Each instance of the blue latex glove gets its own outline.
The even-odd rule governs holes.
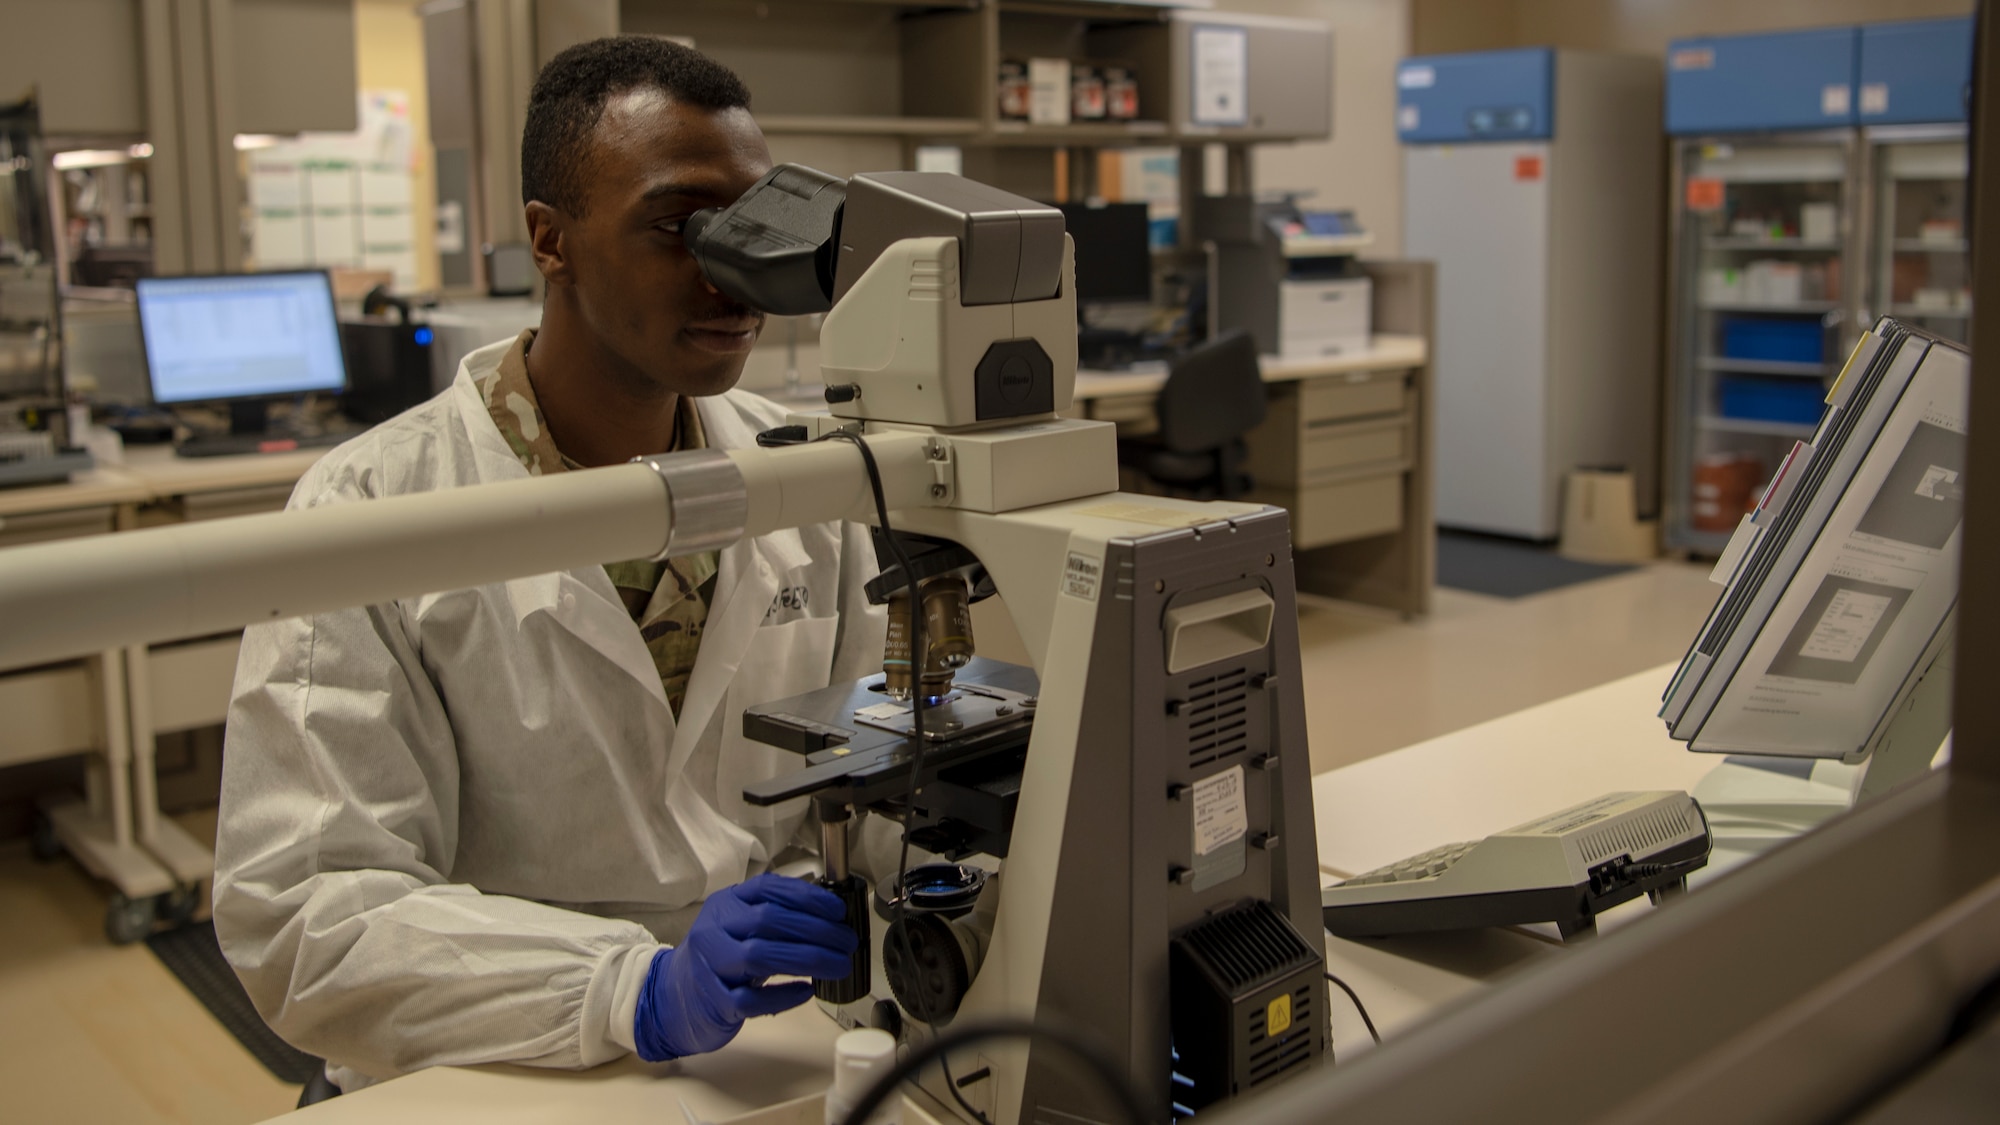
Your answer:
[[[682,945],[656,954],[637,1003],[634,1034],[639,1056],[650,1063],[716,1050],[734,1038],[747,1018],[784,1011],[812,998],[812,984],[804,980],[763,986],[764,977],[796,974],[819,979],[844,979],[859,938],[845,922],[845,907],[837,895],[803,880],[765,873],[707,898]]]

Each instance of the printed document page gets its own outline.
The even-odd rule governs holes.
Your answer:
[[[1932,346],[1822,533],[1754,641],[1748,654],[1691,747],[1697,750],[1828,757],[1850,754],[1865,744],[1956,600],[1963,509],[1969,362],[1964,352],[1942,345]]]

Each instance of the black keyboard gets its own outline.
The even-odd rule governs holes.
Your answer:
[[[301,449],[334,447],[361,431],[299,435],[292,434],[200,435],[191,437],[177,444],[174,452],[181,457],[198,457],[289,452]]]

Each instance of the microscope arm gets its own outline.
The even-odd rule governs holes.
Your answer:
[[[0,669],[74,658],[116,647],[207,635],[251,624],[626,559],[674,556],[718,549],[746,537],[836,519],[873,520],[875,508],[862,459],[848,442],[823,442],[789,447],[695,451],[593,470],[26,546],[0,552]],[[926,437],[904,432],[868,436],[891,509],[941,503],[934,491],[940,469],[926,457]]]

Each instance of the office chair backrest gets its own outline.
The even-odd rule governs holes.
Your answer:
[[[1255,343],[1248,333],[1238,330],[1211,340],[1175,362],[1158,398],[1159,440],[1168,449],[1182,454],[1216,450],[1258,426],[1266,416],[1266,400]]]

